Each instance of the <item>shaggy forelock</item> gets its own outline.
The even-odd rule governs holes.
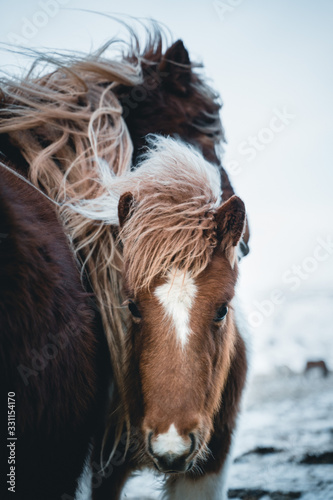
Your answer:
[[[149,288],[156,277],[167,273],[171,266],[190,272],[194,277],[206,268],[216,244],[214,214],[221,201],[221,185],[219,173],[216,167],[205,161],[199,152],[178,140],[153,135],[149,139],[149,150],[144,156],[137,171],[131,176],[134,182],[131,190],[134,197],[133,209],[120,234],[124,248],[123,255],[128,285],[135,292],[143,288]]]

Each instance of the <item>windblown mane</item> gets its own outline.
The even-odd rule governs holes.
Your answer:
[[[220,204],[222,192],[219,169],[205,160],[195,148],[175,139],[151,134],[147,140],[149,150],[142,156],[137,169],[116,176],[105,166],[101,168],[101,178],[107,192],[100,197],[71,204],[69,208],[92,220],[99,220],[112,225],[118,225],[118,202],[121,195],[130,191],[134,198],[131,213],[119,235],[121,241],[123,261],[127,269],[130,288],[134,293],[142,288],[147,288],[158,275],[166,275],[172,265],[185,271],[190,270],[193,278],[206,268],[216,244],[215,228],[216,230],[215,211]]]
[[[102,57],[106,46],[96,53],[86,57],[58,58],[42,56],[41,61],[55,66],[53,72],[37,77],[33,70],[23,79],[0,79],[0,149],[5,157],[5,163],[10,164],[13,159],[6,151],[14,151],[20,161],[12,164],[36,186],[56,202],[59,214],[73,250],[79,258],[95,295],[109,347],[119,405],[115,414],[117,424],[116,445],[125,423],[128,429],[130,424],[126,400],[125,373],[126,369],[125,330],[128,309],[123,307],[121,274],[124,258],[129,267],[133,288],[148,286],[157,274],[165,272],[172,262],[181,264],[196,274],[206,266],[215,243],[213,212],[220,200],[220,177],[217,170],[202,159],[194,149],[190,149],[175,140],[156,139],[137,171],[130,173],[133,148],[118,98],[119,90],[141,85],[143,78],[142,67],[146,53],[154,61],[161,54],[161,33],[157,31],[150,39],[147,47],[140,53],[138,41],[132,45],[132,55],[111,61]],[[130,189],[135,197],[136,209],[118,236],[116,208],[120,195]],[[171,243],[163,256],[158,252],[158,247],[166,242]],[[122,256],[120,239],[127,250]],[[187,168],[189,157],[192,162],[192,169]]]
[[[109,347],[119,405],[114,420],[118,420],[116,442],[125,424],[129,427],[129,416],[127,411],[123,369],[125,365],[124,326],[126,319],[126,308],[121,308],[121,266],[122,258],[116,243],[116,237],[107,224],[95,222],[68,208],[67,201],[73,203],[101,196],[105,191],[100,174],[101,166],[106,165],[116,175],[121,175],[130,169],[133,148],[126,125],[122,117],[122,108],[113,91],[115,85],[133,85],[141,83],[140,67],[132,63],[106,60],[101,57],[106,46],[97,53],[82,58],[76,57],[67,61],[42,55],[41,62],[55,65],[55,70],[46,76],[36,77],[33,70],[23,79],[0,79],[0,150],[5,153],[8,149],[20,158],[19,164],[14,166],[21,169],[30,181],[58,204],[60,216],[72,247],[82,264],[82,269],[94,292]],[[8,153],[8,161],[14,161]]]
[[[120,238],[124,246],[124,263],[127,268],[130,289],[136,292],[141,288],[148,287],[158,275],[166,275],[172,265],[185,271],[190,270],[193,278],[205,269],[211,257],[212,252],[216,244],[214,211],[221,202],[221,190],[220,175],[218,169],[210,164],[193,148],[185,145],[174,139],[155,136],[149,140],[150,149],[132,177],[133,186],[129,188],[134,196],[134,209],[120,234]]]

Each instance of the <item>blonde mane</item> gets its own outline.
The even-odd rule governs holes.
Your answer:
[[[108,343],[115,382],[117,408],[110,417],[116,429],[114,451],[126,424],[129,439],[130,422],[125,383],[127,369],[126,340],[127,308],[123,306],[122,278],[123,264],[127,266],[129,281],[134,292],[143,287],[149,287],[156,276],[165,274],[173,264],[196,275],[206,267],[216,244],[214,212],[221,201],[221,183],[219,170],[204,160],[199,152],[175,139],[153,136],[150,142],[150,149],[142,159],[138,169],[131,171],[132,145],[119,102],[113,91],[117,85],[138,85],[143,81],[139,62],[121,62],[106,60],[99,53],[82,59],[77,58],[65,64],[58,61],[55,70],[45,76],[35,77],[32,72],[24,80],[4,79],[0,80],[0,134],[7,134],[11,143],[19,150],[29,168],[24,173],[34,185],[58,204],[58,212],[73,251],[81,263],[81,271],[88,278],[94,293]],[[119,196],[131,190],[135,201],[131,215],[119,233],[117,211]]]
[[[160,275],[165,276],[172,266],[184,271],[191,271],[192,277],[196,276],[206,268],[213,250],[216,245],[214,212],[221,202],[221,184],[218,169],[207,162],[194,148],[174,139],[155,136],[150,139],[150,148],[131,180],[132,186],[128,186],[134,197],[134,204],[132,213],[126,222],[119,236],[123,244],[123,257],[127,272],[128,285],[134,294],[141,288],[149,288],[155,278]]]
[[[219,168],[206,161],[195,148],[175,139],[151,134],[147,141],[149,148],[134,171],[127,171],[116,177],[110,169],[100,164],[100,177],[106,192],[100,197],[89,200],[85,199],[70,205],[70,209],[91,220],[101,221],[114,226],[119,225],[118,216],[118,202],[121,195],[130,191],[134,199],[131,212],[118,236],[121,243],[123,263],[127,271],[128,285],[134,293],[143,288],[149,288],[154,279],[160,275],[165,276],[172,265],[184,271],[191,271],[192,277],[196,276],[206,268],[216,244],[215,227],[215,212],[221,201],[222,192]]]

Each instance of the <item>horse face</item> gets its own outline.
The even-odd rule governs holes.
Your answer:
[[[234,197],[220,207],[216,215],[218,244],[207,267],[196,277],[179,269],[171,268],[167,276],[156,278],[149,290],[142,289],[134,296],[129,287],[126,291],[133,322],[132,329],[133,351],[138,369],[143,401],[143,415],[142,426],[147,452],[157,469],[163,472],[185,472],[191,468],[199,457],[203,459],[213,427],[214,416],[218,410],[233,353],[235,336],[233,312],[231,304],[237,277],[237,265],[235,261],[236,246],[243,230],[245,218],[244,206],[239,198]],[[129,197],[127,193],[121,201],[123,206],[128,206]]]
[[[144,408],[143,430],[148,451],[158,469],[162,471],[185,471],[190,468],[199,453],[204,451],[212,429],[214,415],[218,408],[223,387],[226,379],[233,350],[234,337],[233,314],[230,304],[233,295],[236,278],[236,271],[224,255],[217,252],[205,271],[195,278],[178,270],[171,269],[168,277],[158,280],[151,292],[141,292],[130,305],[133,317],[135,348],[138,357],[139,375],[142,389]]]

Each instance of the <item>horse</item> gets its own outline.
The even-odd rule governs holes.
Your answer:
[[[127,340],[128,400],[134,437],[134,447],[130,442],[128,454],[122,466],[109,476],[103,486],[95,491],[94,498],[119,498],[122,487],[130,472],[141,467],[154,467],[159,471],[170,476],[166,483],[166,498],[225,498],[226,492],[225,477],[241,392],[245,381],[247,362],[245,342],[238,330],[237,311],[233,303],[238,270],[237,261],[237,248],[245,227],[245,206],[236,195],[222,203],[219,170],[208,162],[194,149],[175,139],[154,136],[149,139],[150,148],[134,173],[116,181],[110,177],[110,190],[121,191],[118,207],[119,237],[123,247],[124,270],[123,277],[125,298],[131,317]],[[86,216],[99,217],[90,213],[88,205]],[[112,213],[112,198],[108,213]]]
[[[32,270],[39,266],[40,252],[45,262],[44,271],[29,278],[29,289],[22,287],[22,300],[31,293],[30,310],[25,310],[26,326],[23,333],[15,313],[8,319],[4,310],[19,311],[21,303],[15,295],[3,290],[2,330],[26,346],[14,354],[14,345],[3,345],[3,364],[9,387],[14,385],[22,396],[20,423],[25,458],[37,437],[44,445],[38,460],[39,473],[48,478],[40,489],[35,474],[30,477],[33,464],[27,469],[24,498],[71,498],[92,437],[91,464],[101,461],[101,470],[95,469],[93,499],[118,498],[129,473],[144,466],[153,467],[167,476],[166,491],[167,498],[222,498],[226,491],[226,473],[247,367],[247,351],[237,318],[234,295],[238,272],[238,259],[247,253],[249,236],[244,203],[235,195],[215,149],[223,137],[218,98],[197,73],[182,42],[177,40],[163,55],[161,35],[156,32],[140,55],[134,48],[119,61],[104,59],[102,50],[88,57],[59,60],[46,57],[57,69],[44,76],[29,75],[25,80],[2,80],[1,85],[0,134],[1,178],[9,187],[2,192],[4,201],[11,195],[1,232],[21,238],[14,221],[23,210],[34,236],[30,239]],[[67,343],[27,389],[16,373],[37,343],[43,348],[52,319],[60,315],[63,324],[55,322],[57,333],[68,324],[79,325],[77,334],[63,333]],[[65,285],[57,295],[59,302],[50,299],[37,326],[31,319],[39,307],[36,291],[46,286],[50,297],[57,287],[47,276],[52,270]],[[63,372],[66,372],[66,391],[74,392],[82,406],[72,409],[67,397],[61,405]],[[53,412],[47,393],[38,386],[53,387],[64,417]],[[41,253],[39,241],[46,213],[50,213],[44,233],[57,235]],[[7,257],[10,263],[8,281],[17,280],[15,273],[20,254],[9,251]],[[122,443],[125,451],[112,473],[105,473]],[[94,318],[76,314],[82,302]],[[55,458],[45,450],[59,442]],[[72,307],[67,316],[62,314],[62,302]],[[66,444],[69,432],[76,445]],[[105,394],[111,377],[111,397]],[[80,421],[86,432],[76,429]],[[21,276],[28,265],[23,261]],[[104,351],[110,354],[111,368]],[[67,364],[75,366],[67,374]],[[53,428],[60,428],[53,438]],[[69,459],[62,462],[61,453]]]
[[[3,401],[9,401],[8,414],[14,415],[6,437],[14,439],[6,442],[16,445],[16,453],[13,458],[8,458],[8,472],[15,472],[16,480],[1,485],[6,491],[3,498],[7,498],[9,489],[18,499],[59,500],[65,491],[73,498],[87,453],[87,446],[105,407],[109,369],[104,336],[101,324],[95,313],[90,296],[82,286],[79,273],[62,226],[52,203],[24,181],[1,169],[0,196],[0,232],[2,237],[0,247],[0,293],[1,373]]]

